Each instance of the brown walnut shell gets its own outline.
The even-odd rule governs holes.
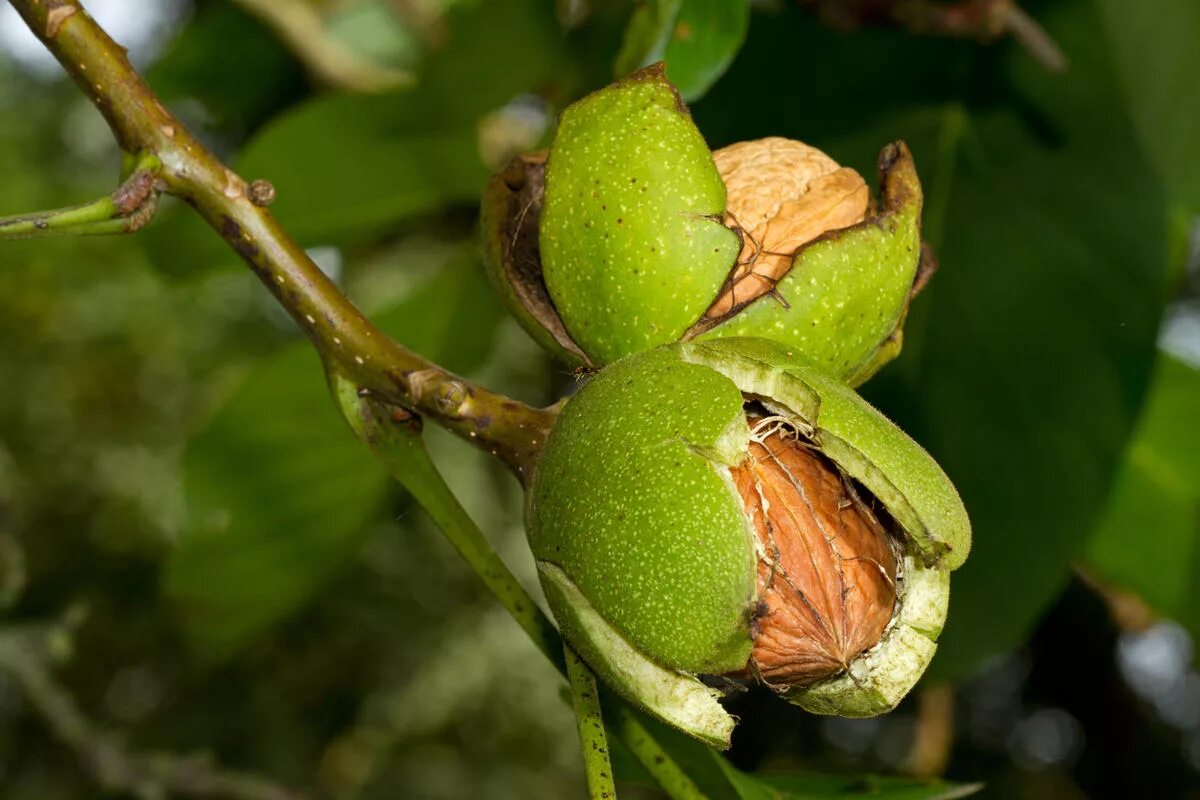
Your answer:
[[[743,244],[735,270],[723,293],[716,299],[705,315],[714,319],[770,291],[791,267],[794,255],[801,246],[828,231],[849,227],[862,221],[870,208],[870,192],[864,180],[853,168],[841,167],[825,153],[801,142],[775,136],[731,145],[712,153],[727,190],[724,224],[741,232]]]
[[[757,585],[759,601],[750,671],[764,682],[777,686],[803,686],[845,671],[856,657],[880,641],[896,610],[897,543],[851,481],[776,416],[753,420],[749,459],[730,471],[757,536]]]

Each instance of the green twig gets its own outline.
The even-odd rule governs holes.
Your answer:
[[[559,637],[555,629],[514,576],[458,501],[431,460],[420,433],[420,420],[398,408],[389,408],[374,401],[353,382],[335,373],[329,379],[335,402],[357,436],[384,465],[390,474],[410,492],[431,517],[454,547],[540,649],[562,669]]]
[[[0,218],[0,240],[31,238],[59,235],[106,235],[130,233],[138,230],[150,221],[157,207],[157,177],[161,164],[153,154],[145,153],[138,157],[132,172],[112,194],[91,203],[68,208]]]
[[[569,646],[564,645],[565,660],[580,739],[590,800],[615,800],[616,795],[605,727],[595,678],[590,669]]]
[[[676,762],[662,747],[644,725],[634,710],[623,704],[609,701],[603,705],[609,722],[621,741],[672,800],[709,800],[706,796]]]

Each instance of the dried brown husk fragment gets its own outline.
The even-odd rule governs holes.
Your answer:
[[[743,243],[738,262],[721,293],[704,316],[713,320],[770,292],[791,267],[797,250],[828,231],[846,228],[864,220],[870,205],[870,192],[864,180],[853,168],[841,167],[823,152],[804,143],[775,136],[734,144],[716,151],[712,155],[728,191],[724,224],[741,232]]]
[[[753,435],[747,460],[730,471],[758,538],[757,585],[760,609],[754,627],[754,647],[748,671],[762,681],[781,688],[807,685],[845,671],[853,660],[880,641],[896,610],[897,544],[859,489],[781,417],[750,417]]]
[[[483,224],[489,276],[502,295],[510,295],[517,307],[509,307],[535,339],[544,335],[559,348],[569,361],[589,364],[588,358],[572,340],[554,306],[544,280],[539,243],[539,228],[545,192],[545,173],[548,154],[545,150],[512,158],[504,170],[492,177],[484,193]]]

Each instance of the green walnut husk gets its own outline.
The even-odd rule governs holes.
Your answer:
[[[745,233],[726,218],[727,190],[709,149],[674,87],[657,64],[584,98],[565,110],[549,151],[516,158],[487,187],[482,208],[485,264],[507,307],[538,342],[572,366],[600,367],[633,353],[675,341],[754,336],[770,338],[794,348],[835,377],[856,386],[899,352],[902,322],[919,281],[921,188],[910,154],[902,142],[886,146],[878,159],[880,192],[861,222],[817,235],[792,253],[790,269],[772,291],[715,316],[710,312],[739,267]]]
[[[815,713],[869,717],[892,709],[916,682],[932,657],[947,610],[950,571],[964,562],[970,543],[970,524],[956,491],[932,457],[850,389],[783,344],[758,339],[730,338],[670,345],[635,354],[604,369],[569,401],[545,445],[528,497],[527,525],[543,588],[562,632],[593,669],[621,694],[664,721],[714,746],[727,747],[734,723],[702,676],[753,679],[752,652],[763,625],[756,571],[764,554],[730,475],[746,461],[752,437],[746,409],[753,405],[782,420],[879,510],[895,548],[894,604],[887,609],[882,635],[838,672],[804,685],[769,684],[789,700]]]

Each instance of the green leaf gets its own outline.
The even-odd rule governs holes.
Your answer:
[[[390,0],[359,0],[333,7],[327,19],[328,32],[361,58],[391,67],[410,68],[419,57],[423,46],[419,34]]]
[[[954,784],[939,780],[929,781],[869,775],[859,776],[794,775],[750,775],[737,770],[716,753],[711,756],[719,765],[734,789],[738,800],[847,800],[851,798],[877,798],[881,800],[955,800],[975,795],[983,787],[979,784]]]
[[[878,798],[882,800],[954,800],[971,796],[980,790],[981,784],[956,784],[938,780],[929,781],[864,774],[833,775],[785,773],[748,774],[736,768],[721,754],[698,741],[658,722],[638,716],[656,740],[683,769],[708,800],[852,800],[856,798]],[[613,764],[618,778],[625,782],[647,783],[649,777],[613,735],[609,737],[615,743]]]
[[[1066,0],[1034,9],[1071,58],[1071,68],[1062,75],[1049,75],[1012,41],[988,47],[865,29],[850,37],[830,33],[799,14],[781,15],[753,28],[748,45],[728,76],[693,112],[713,144],[774,134],[804,139],[866,172],[882,144],[902,137],[913,151],[926,193],[925,230],[942,267],[912,308],[902,357],[867,387],[867,395],[931,451],[957,484],[975,527],[975,550],[953,578],[949,618],[932,671],[944,677],[963,677],[989,657],[1018,645],[1060,589],[1099,516],[1148,384],[1164,290],[1168,217],[1166,191],[1140,146],[1132,121],[1121,105],[1111,46],[1095,5],[1091,0]],[[776,103],[770,93],[787,81],[804,87],[804,103]],[[781,69],[775,52],[795,53],[790,67]],[[738,106],[772,113],[732,115],[726,109]],[[770,88],[757,88],[755,77],[770,74]]]
[[[615,64],[616,76],[622,77],[642,67],[661,61],[665,62],[668,75],[686,101],[698,100],[726,71],[744,42],[749,21],[749,6],[746,0],[647,0],[636,8],[627,27],[624,42]]]
[[[260,366],[201,434],[189,446],[184,467],[189,523],[182,542],[167,563],[166,590],[180,605],[189,634],[201,648],[217,658],[229,655],[264,628],[304,603],[346,556],[380,503],[386,479],[331,415],[318,358],[310,348],[292,347]]]
[[[367,240],[411,217],[457,202],[475,204],[491,170],[481,159],[477,126],[481,117],[553,76],[564,49],[551,9],[531,0],[506,3],[466,3],[448,17],[449,43],[424,66],[415,90],[379,95],[332,94],[318,97],[276,118],[252,140],[234,162],[235,169],[248,179],[270,179],[278,193],[271,211],[303,245],[346,244]],[[154,259],[172,271],[187,272],[232,262],[233,258],[219,237],[178,216],[156,231]]]
[[[239,173],[253,177],[269,177],[276,187],[278,199],[272,209],[294,237],[307,244],[350,241],[375,232],[404,217],[427,211],[450,201],[466,201],[478,193],[488,173],[478,155],[473,121],[451,122],[438,117],[439,112],[430,106],[427,119],[394,121],[395,106],[426,102],[428,98],[415,92],[405,97],[389,96],[333,95],[313,101],[273,122],[236,160]]]
[[[708,800],[852,800],[856,798],[878,798],[882,800],[954,800],[974,795],[982,788],[982,784],[959,784],[938,780],[920,780],[864,774],[826,775],[810,773],[745,773],[735,767],[720,753],[681,732],[639,714],[638,718],[658,743],[684,771]],[[613,765],[620,781],[645,784],[649,779],[647,773],[620,744],[620,739],[610,736],[615,743]]]
[[[1100,577],[1134,591],[1154,609],[1181,622],[1196,635],[1200,635],[1200,427],[1197,423],[1197,411],[1200,407],[1200,370],[1163,354],[1145,414],[1123,462],[1097,534],[1090,543],[1085,561]]]
[[[1159,0],[1153,3],[1131,3],[1120,0],[1098,0],[1123,92],[1123,98],[1131,111],[1139,135],[1151,159],[1166,182],[1193,213],[1200,213],[1200,161],[1194,152],[1200,139],[1200,104],[1194,101],[1200,65],[1200,5],[1192,0]]]
[[[299,100],[306,88],[306,80],[302,69],[280,41],[263,23],[231,3],[202,4],[149,70],[146,79],[167,104],[188,101],[202,104],[205,123],[227,135],[244,136],[286,105]],[[245,80],[248,74],[253,74],[254,80]],[[193,110],[183,106],[184,113]]]
[[[308,343],[297,343],[263,362],[189,445],[184,465],[189,524],[181,544],[166,563],[166,592],[178,603],[190,638],[209,656],[225,658],[313,598],[355,551],[368,521],[375,517],[390,481],[345,425],[332,407],[319,360]],[[418,352],[459,372],[479,366],[489,349],[500,314],[477,264],[469,259],[446,269],[378,320],[381,327]]]

